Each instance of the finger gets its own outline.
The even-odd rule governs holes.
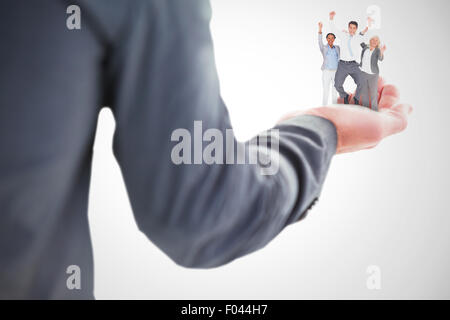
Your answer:
[[[349,97],[349,104],[357,105],[361,106],[362,105],[361,102],[363,99],[363,95],[360,95],[359,102],[359,104],[356,104],[355,101],[355,94],[353,93],[354,94],[350,94]]]
[[[412,112],[413,110],[411,106],[406,104],[401,104],[393,106],[392,108],[386,108],[380,111],[383,117],[382,122],[382,136],[385,137],[398,133],[406,129],[408,122],[408,117]]]
[[[373,142],[372,144],[362,147],[354,147],[344,148],[340,150],[339,154],[344,153],[354,152],[357,151],[368,150],[373,149],[378,146],[379,142]]]
[[[379,108],[381,109],[394,107],[393,106],[398,102],[399,98],[399,92],[397,88],[395,86],[391,85],[385,85],[382,90],[379,99]]]
[[[386,84],[385,80],[383,79],[385,78],[379,77],[378,82],[378,96],[380,99],[382,91]]]
[[[385,111],[386,112],[387,112],[394,115],[396,114],[400,114],[402,116],[406,117],[410,115],[413,111],[413,109],[411,105],[405,104],[400,104],[393,106],[394,107],[388,109],[384,109]]]
[[[377,143],[373,143],[373,144],[362,147],[360,146],[352,146],[341,148],[338,149],[336,153],[337,154],[342,154],[356,152],[356,151],[369,150],[374,148],[379,144]]]
[[[363,100],[364,95],[362,94],[361,94],[359,99],[359,103],[357,104],[356,104],[354,99],[354,95],[352,95],[352,99],[353,98],[352,104],[359,105],[361,106],[363,104],[361,103]]]
[[[354,94],[349,94],[349,104],[355,104],[354,98]],[[344,98],[340,98],[339,96],[337,103],[338,101],[338,104],[344,104]],[[361,101],[361,98],[360,99]]]
[[[349,94],[348,101],[349,99],[349,104],[354,104],[354,92],[353,94]]]

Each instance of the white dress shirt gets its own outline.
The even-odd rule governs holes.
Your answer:
[[[334,20],[330,20],[330,28],[331,30],[341,42],[340,60],[347,61],[356,61],[359,65],[361,58],[361,43],[365,42],[365,36],[360,35],[358,31],[353,37],[348,33],[344,31],[339,30],[335,25]]]
[[[361,70],[369,74],[373,74],[371,64],[371,60],[374,50],[367,49],[364,53],[364,55],[362,59],[362,63]]]

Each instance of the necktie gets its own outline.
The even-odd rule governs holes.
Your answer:
[[[352,58],[353,58],[353,53],[351,45],[352,36],[349,36],[348,45],[349,52]]]

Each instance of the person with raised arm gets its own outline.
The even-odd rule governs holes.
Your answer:
[[[361,44],[365,39],[365,35],[368,30],[367,26],[361,33],[357,33],[358,29],[358,24],[355,20],[348,23],[348,32],[339,30],[335,25],[334,20],[336,12],[332,11],[329,15],[330,21],[330,28],[335,35],[341,39],[341,49],[339,62],[335,77],[335,87],[340,96],[344,100],[344,104],[349,104],[350,100],[350,95],[344,90],[344,82],[348,76],[352,77],[357,87],[354,97],[355,104],[360,104],[360,91],[361,71],[359,67],[360,61]]]
[[[332,103],[335,104],[337,103],[337,92],[334,87],[335,77],[336,71],[338,66],[340,51],[340,47],[335,45],[334,44],[336,37],[333,33],[328,33],[326,37],[327,45],[324,45],[322,38],[323,23],[319,21],[319,29],[318,38],[319,48],[321,52],[323,57],[322,70],[322,74],[323,94],[322,105],[328,105],[329,99],[329,93],[331,88],[332,94]]]
[[[361,60],[360,67],[362,74],[360,85],[361,86],[360,90],[361,94],[362,105],[370,108],[375,111],[378,111],[378,90],[379,70],[378,61],[384,61],[384,53],[386,50],[386,45],[383,45],[380,49],[380,40],[378,36],[374,36],[370,38],[369,45],[365,43],[361,43],[363,50],[361,56]]]

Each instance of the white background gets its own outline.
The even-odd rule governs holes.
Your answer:
[[[450,224],[448,196],[450,172],[449,134],[450,108],[447,98],[450,66],[447,21],[450,5],[449,1],[355,1],[243,0],[213,0],[212,30],[223,96],[227,104],[237,136],[243,140],[273,125],[279,117],[288,111],[318,106],[321,100],[321,56],[317,43],[317,24],[319,20],[327,22],[329,10],[337,10],[336,23],[343,28],[351,18],[364,24],[366,7],[375,3],[382,8],[382,24],[381,41],[387,44],[386,59],[380,64],[382,76],[400,88],[403,100],[415,107],[407,132],[385,140],[375,150],[334,157],[320,200],[306,220],[288,227],[283,233],[263,249],[220,268],[209,270],[190,270],[177,266],[137,230],[119,169],[110,150],[114,124],[111,113],[106,109],[101,114],[96,142],[89,210],[95,262],[95,293],[97,299],[119,298],[175,299],[268,299],[337,298],[450,298]],[[370,264],[381,267],[381,290],[368,290],[366,269]]]

